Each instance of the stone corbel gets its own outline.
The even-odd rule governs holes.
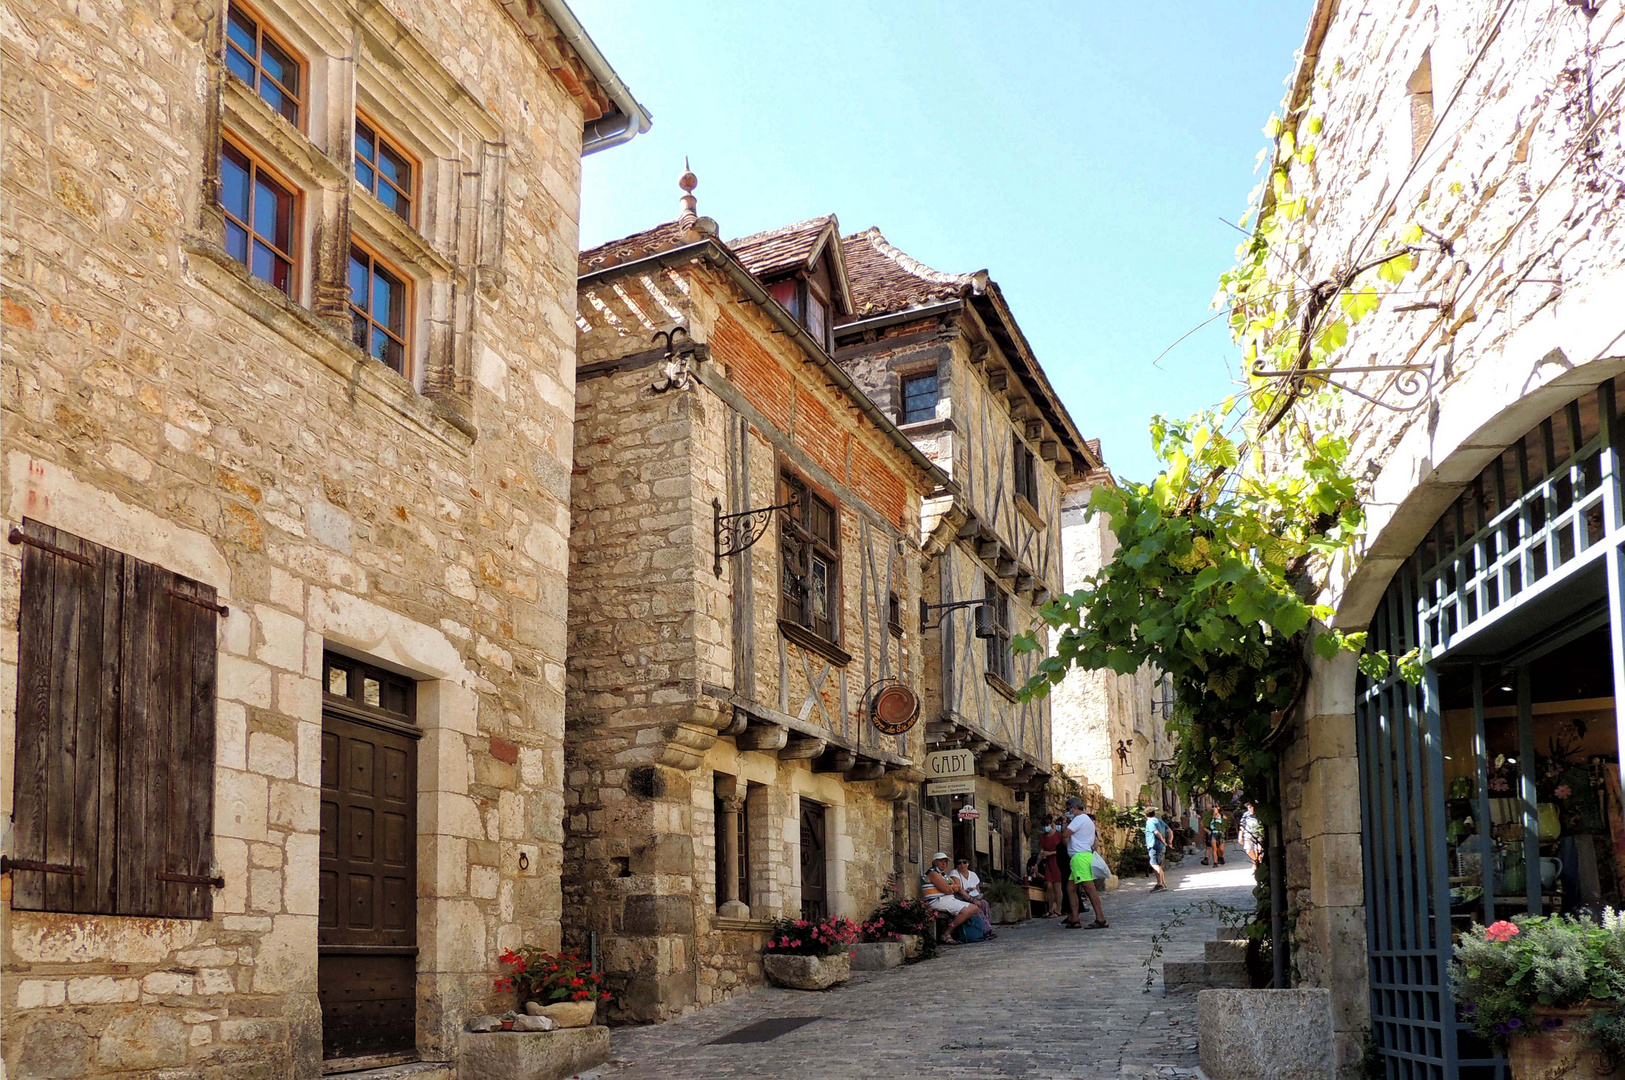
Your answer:
[[[827,749],[823,756],[814,761],[812,768],[815,773],[829,773],[836,772],[843,773],[852,768],[856,761],[856,754],[851,750],[840,747]]]
[[[749,716],[743,710],[735,707],[729,720],[717,733],[722,736],[736,737],[745,732],[748,726]]]
[[[800,733],[795,733],[789,736],[784,746],[779,749],[778,756],[780,760],[808,760],[816,758],[825,752],[828,745],[827,739]]]
[[[750,722],[745,731],[735,737],[736,747],[742,751],[778,751],[784,749],[788,743],[790,731],[786,728],[778,725]]]
[[[996,770],[1001,768],[1006,758],[1006,752],[998,749],[992,749],[978,754],[976,763],[978,772],[984,775],[991,775]]]

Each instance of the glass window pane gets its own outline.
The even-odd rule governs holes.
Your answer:
[[[398,204],[399,195],[395,189],[386,183],[379,183],[377,187],[376,195],[385,207],[402,217]]]
[[[233,46],[228,46],[226,53],[226,66],[231,73],[252,87],[255,82],[255,66],[250,58]]]
[[[257,27],[253,20],[233,5],[229,10],[228,23],[228,40],[238,45],[251,56],[256,52]]]
[[[372,340],[370,352],[373,357],[380,360],[384,359],[389,341],[388,337],[380,329],[372,328]]]
[[[364,254],[352,248],[349,267],[350,302],[363,311],[367,311],[369,265]]]
[[[378,163],[380,174],[404,190],[409,190],[411,181],[411,164],[384,144],[380,143],[379,148]]]
[[[375,266],[374,271],[373,302],[372,314],[377,321],[400,333],[404,325],[404,289],[402,283],[392,275]]]
[[[816,341],[823,343],[826,335],[826,310],[824,304],[816,298],[809,298],[807,326],[809,331]]]
[[[357,157],[369,161],[375,157],[374,134],[371,128],[362,121],[358,119],[356,123],[355,136]]]
[[[227,220],[225,230],[226,249],[232,257],[246,264],[248,260],[248,232],[234,222]]]
[[[375,187],[375,177],[371,166],[358,157],[356,164],[356,177],[361,186],[370,191]]]
[[[298,126],[299,120],[298,103],[292,98],[284,95],[277,107],[278,111],[292,124]]]
[[[296,61],[268,38],[262,41],[261,65],[265,72],[273,78],[291,94],[297,95],[299,91],[299,69]]]
[[[292,289],[292,263],[278,255],[274,260],[273,273],[271,283],[284,293],[291,295]]]
[[[401,344],[395,340],[386,338],[386,344],[383,355],[379,358],[396,371],[404,373],[403,352]]]
[[[249,215],[249,166],[246,158],[232,146],[224,144],[222,148],[221,173],[221,204],[224,209],[246,223]]]
[[[254,275],[268,282],[272,282],[275,275],[275,254],[264,242],[255,241],[253,245],[253,252],[251,270]]]
[[[810,581],[809,606],[811,613],[821,618],[827,618],[829,613],[828,595],[829,585],[829,564],[815,557],[810,562]]]
[[[363,688],[363,699],[365,704],[376,707],[381,705],[380,685],[377,679],[365,675],[362,682]]]
[[[327,692],[332,695],[340,697],[349,697],[349,672],[343,667],[333,665],[328,667],[328,683]]]
[[[359,348],[366,349],[370,327],[370,323],[364,315],[352,310],[352,341]]]

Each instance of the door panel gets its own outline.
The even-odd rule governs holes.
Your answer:
[[[330,713],[324,716],[321,810],[319,925],[319,995],[323,1011],[324,1059],[410,1051],[415,1047],[416,976],[415,845],[415,739],[403,733]]]
[[[801,875],[801,916],[806,919],[819,919],[827,916],[825,806],[802,797],[800,801],[801,844],[800,849]]]

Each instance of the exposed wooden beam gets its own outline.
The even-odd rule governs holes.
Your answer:
[[[828,745],[828,740],[796,732],[778,752],[779,760],[810,760],[824,753]]]
[[[1040,455],[1044,460],[1051,461],[1057,461],[1059,457],[1059,443],[1057,440],[1047,439],[1040,442]]]
[[[779,751],[787,745],[790,733],[788,728],[776,725],[751,723],[744,732],[736,736],[736,745],[739,750],[752,751]]]
[[[856,758],[854,751],[843,748],[834,748],[828,750],[821,756],[814,760],[812,770],[816,773],[845,772],[855,764]]]
[[[862,759],[845,773],[845,779],[851,782],[860,782],[876,780],[884,776],[886,771],[886,767],[884,762],[868,759]]]

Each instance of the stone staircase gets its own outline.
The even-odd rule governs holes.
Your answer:
[[[1193,990],[1247,988],[1251,985],[1247,974],[1245,961],[1246,941],[1238,928],[1225,927],[1220,929],[1215,938],[1204,943],[1204,959],[1195,961],[1168,961],[1163,964],[1163,979],[1165,991],[1171,993]]]

